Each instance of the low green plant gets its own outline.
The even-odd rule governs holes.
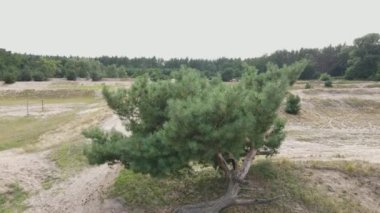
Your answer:
[[[75,81],[77,77],[77,73],[76,75],[75,71],[68,71],[66,74],[66,79],[71,81]]]
[[[332,82],[331,80],[327,80],[325,81],[324,82],[324,86],[327,87],[333,87]]]
[[[3,78],[5,84],[13,84],[16,80],[16,76],[12,73],[6,73]]]
[[[300,101],[300,96],[291,94],[287,97],[286,104],[285,112],[289,114],[298,114],[301,108]]]
[[[100,81],[102,78],[103,77],[101,73],[97,71],[92,71],[94,72],[91,72],[90,76],[93,82],[94,81]]]
[[[308,81],[305,85],[305,89],[311,89],[312,87],[310,83]]]
[[[330,75],[326,73],[322,73],[320,77],[320,80],[323,81],[331,80],[331,76]]]
[[[36,81],[46,81],[47,79],[47,77],[41,72],[35,72],[32,76],[33,80]]]
[[[0,213],[6,213],[21,212],[27,208],[23,202],[28,197],[28,193],[23,190],[21,186],[16,183],[8,185],[8,189],[7,192],[2,194],[0,192]]]

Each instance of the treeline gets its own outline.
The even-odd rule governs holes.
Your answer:
[[[320,49],[302,49],[295,51],[280,50],[269,55],[265,55],[261,57],[245,59],[240,59],[220,58],[215,60],[180,58],[175,58],[167,60],[153,57],[149,58],[109,57],[108,56],[93,58],[66,57],[54,56],[41,56],[12,53],[0,48],[0,79],[5,80],[11,78],[20,81],[27,81],[31,80],[40,81],[46,80],[53,77],[65,77],[70,80],[74,80],[78,77],[83,78],[91,78],[94,80],[99,80],[104,77],[112,78],[135,77],[141,75],[148,74],[153,80],[158,79],[168,78],[171,72],[179,69],[184,66],[200,70],[205,76],[209,77],[220,75],[224,81],[230,81],[233,79],[240,78],[245,65],[255,66],[260,72],[265,72],[268,63],[273,63],[280,67],[287,64],[291,64],[302,59],[307,59],[309,64],[301,75],[300,79],[317,79],[322,73],[326,73],[332,76],[343,76],[348,79],[380,80],[380,35],[376,33],[371,33],[359,38],[355,39],[353,45],[345,45],[330,46]]]

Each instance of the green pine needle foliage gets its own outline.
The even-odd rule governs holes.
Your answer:
[[[244,154],[244,148],[249,147],[259,148],[265,145],[276,150],[284,138],[284,122],[277,117],[277,110],[286,94],[290,83],[296,80],[307,64],[305,60],[279,69],[276,65],[268,65],[267,72],[260,74],[253,67],[245,66],[241,80],[235,84],[226,84],[219,80],[209,80],[193,69],[184,68],[178,72],[172,74],[172,79],[168,80],[152,81],[146,76],[137,79],[129,90],[123,89],[114,90],[104,87],[103,94],[108,104],[124,121],[126,129],[133,133],[129,138],[115,132],[106,133],[98,129],[87,130],[85,136],[92,139],[93,143],[86,151],[90,163],[101,163],[112,160],[119,160],[134,172],[148,173],[152,175],[167,175],[185,168],[191,168],[192,162],[207,165],[213,164],[215,155],[219,152],[223,153],[228,152],[238,157]],[[265,134],[269,129],[273,129],[269,135]]]
[[[286,102],[286,106],[285,111],[289,114],[298,114],[301,108],[300,101],[301,101],[299,96],[297,95],[290,94],[287,98]]]

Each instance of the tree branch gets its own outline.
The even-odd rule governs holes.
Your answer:
[[[219,167],[224,171],[226,176],[228,176],[230,172],[229,168],[228,170],[228,165],[226,161],[221,153],[218,153],[216,156]]]
[[[250,168],[252,161],[254,158],[257,152],[257,149],[255,149],[251,148],[251,149],[246,155],[244,159],[243,165],[240,171],[237,176],[239,180],[243,180],[247,174]]]

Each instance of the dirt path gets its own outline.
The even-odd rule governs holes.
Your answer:
[[[111,187],[121,167],[120,165],[114,165],[111,167],[105,164],[104,165],[88,168],[71,178],[54,186],[50,190],[43,191],[27,200],[27,205],[31,207],[25,211],[32,213],[36,212],[45,213],[63,212],[71,213],[78,212],[98,213],[107,212],[123,212],[123,206],[112,200],[105,200],[105,195],[110,187]]]
[[[26,153],[20,149],[13,149],[0,152],[0,193],[6,192],[9,184],[18,183],[21,187],[27,191],[32,192],[38,191],[42,189],[42,183],[46,177],[52,176],[56,173],[57,169],[53,162],[49,161],[47,158],[49,151],[47,151],[36,153]]]

